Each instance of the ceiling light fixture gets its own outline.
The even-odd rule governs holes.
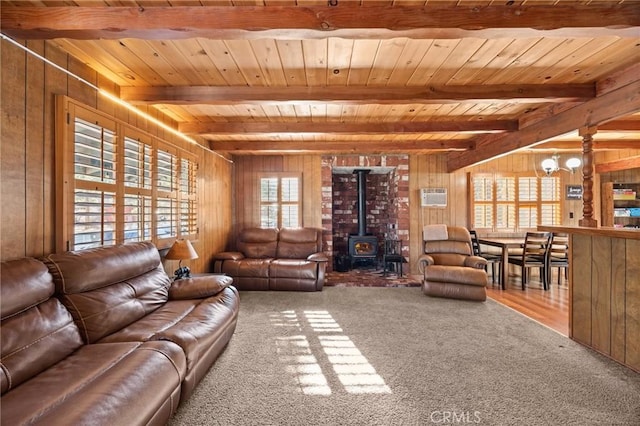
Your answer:
[[[565,164],[566,168],[562,168],[559,164],[560,156],[555,154],[548,158],[544,159],[541,164],[542,168],[547,176],[560,170],[565,170],[574,173],[581,165],[581,161],[578,157],[573,157],[568,159]]]

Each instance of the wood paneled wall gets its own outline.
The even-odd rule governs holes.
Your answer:
[[[300,173],[302,177],[303,189],[302,187],[303,209],[302,225],[306,227],[322,227],[321,209],[322,205],[321,190],[321,155],[274,155],[272,156],[239,156],[234,158],[235,182],[234,194],[235,218],[233,236],[229,243],[228,249],[233,249],[235,238],[238,231],[246,227],[260,226],[259,201],[255,198],[259,191],[257,185],[259,176],[268,172],[281,172]]]
[[[198,184],[199,198],[200,238],[194,244],[200,259],[188,262],[194,272],[208,271],[211,255],[224,249],[232,223],[231,185],[232,163],[199,145],[190,144],[98,94],[94,89],[7,42],[2,40],[1,52],[2,80],[1,96],[2,100],[0,178],[1,238],[0,259],[5,260],[28,256],[40,256],[53,252],[55,237],[54,114],[54,95],[63,94],[138,127],[197,155],[199,162]],[[27,47],[93,84],[114,94],[118,93],[118,86],[59,50],[50,42],[28,42]],[[152,107],[145,111],[155,118],[172,126],[176,124]],[[166,270],[173,270],[175,262],[167,262]]]
[[[570,336],[577,341],[598,351],[640,372],[640,240],[597,235],[576,235],[571,236],[570,282],[573,282],[571,299]]]

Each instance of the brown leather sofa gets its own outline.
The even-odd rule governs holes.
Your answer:
[[[53,255],[40,260],[31,258],[2,262],[0,273],[1,341],[1,425],[39,424],[48,425],[165,425],[180,403],[187,398],[229,341],[235,329],[240,301],[230,277],[209,275],[171,282],[162,267],[158,250],[151,243],[136,243]]]
[[[281,229],[246,228],[240,232],[236,246],[237,251],[219,253],[214,256],[214,272],[227,274],[232,277],[238,290],[276,290],[299,291],[321,291],[324,284],[326,266],[328,259],[322,251],[322,230],[313,228]]]
[[[473,255],[471,238],[469,232],[465,227],[443,226],[439,228],[437,226],[425,227],[424,240],[424,254],[420,256],[419,263],[424,274],[422,289],[425,294],[430,296],[481,301],[486,301],[486,287],[488,283],[487,274],[485,270],[487,263],[486,259]],[[428,228],[433,228],[433,233],[429,234]]]

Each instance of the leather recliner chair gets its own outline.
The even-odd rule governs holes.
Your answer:
[[[239,233],[235,251],[218,253],[213,256],[213,269],[215,273],[223,273],[233,278],[234,286],[239,290],[321,291],[324,286],[327,257],[322,251],[322,230],[315,228],[286,228],[280,229],[246,228]]]
[[[420,256],[419,261],[420,268],[423,272],[422,291],[429,296],[482,301],[486,301],[486,287],[488,283],[488,278],[485,269],[487,262],[484,258],[473,255],[471,238],[467,228],[442,225],[429,225],[424,228],[424,254]]]

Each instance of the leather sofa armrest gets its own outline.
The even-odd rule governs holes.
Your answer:
[[[427,266],[433,265],[435,262],[432,256],[426,254],[422,254],[418,259],[418,264],[419,270],[423,275]]]
[[[240,260],[245,258],[245,256],[240,252],[222,252],[213,255],[213,260]]]
[[[307,260],[319,262],[328,262],[329,259],[328,258],[324,253],[313,253],[307,257]]]
[[[233,278],[229,276],[218,274],[207,274],[205,275],[174,280],[169,289],[169,298],[173,300],[206,298],[217,294],[233,283]]]
[[[470,256],[465,259],[464,266],[471,267],[478,269],[483,269],[486,267],[487,263],[486,259],[483,258],[478,256]]]
[[[433,265],[435,262],[432,256],[425,254],[424,254],[419,257],[418,261],[423,267]]]

